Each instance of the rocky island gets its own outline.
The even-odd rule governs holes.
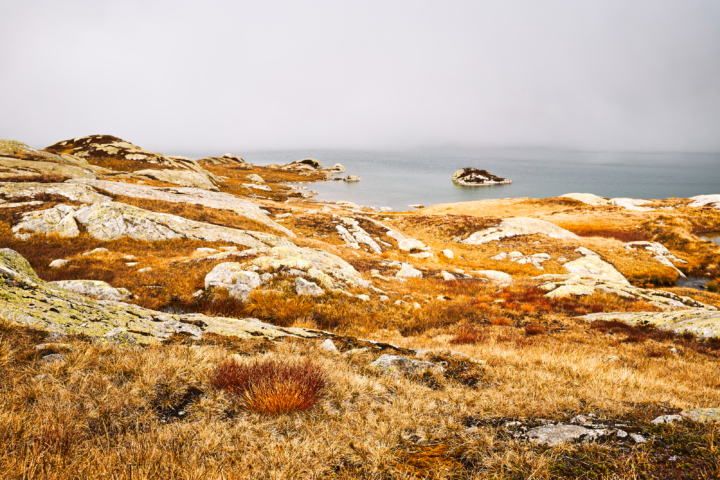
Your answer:
[[[106,477],[168,478],[178,476],[266,478],[577,478],[579,472],[597,477],[696,478],[716,476],[720,457],[716,447],[720,400],[717,365],[720,358],[720,246],[702,236],[720,230],[720,195],[665,199],[612,199],[577,192],[554,198],[489,200],[422,207],[404,212],[383,212],[346,202],[317,202],[302,184],[332,179],[346,168],[307,158],[285,165],[257,166],[232,153],[195,159],[163,155],[110,135],[91,135],[35,149],[17,141],[0,140],[0,410],[0,468],[10,479],[50,472],[58,479],[101,473]],[[483,170],[461,169],[452,177],[455,184],[473,186],[510,183]],[[699,288],[683,288],[683,278],[701,279]]]
[[[465,186],[485,186],[505,184],[511,184],[512,180],[496,176],[484,170],[469,167],[457,170],[452,176],[452,180],[456,185]]]

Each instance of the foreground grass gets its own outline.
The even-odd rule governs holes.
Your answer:
[[[511,325],[487,326],[482,342],[452,346],[467,357],[448,354],[450,335],[407,337],[389,331],[376,338],[431,350],[426,359],[446,364],[446,374],[420,378],[382,377],[363,368],[387,349],[359,350],[357,341],[342,337],[334,339],[341,351],[356,350],[340,355],[322,351],[317,341],[291,339],[281,342],[212,337],[196,342],[178,336],[167,344],[126,350],[80,338],[63,339],[73,350],[34,348],[45,339],[45,333],[2,323],[0,327],[0,478],[616,478],[715,478],[720,472],[715,426],[690,424],[650,428],[648,422],[655,416],[694,406],[720,405],[717,359],[683,347],[678,355],[648,356],[648,347],[667,350],[673,344],[661,341],[618,342],[603,332],[568,320],[554,333],[529,334]],[[248,365],[259,359],[301,364],[309,358],[327,375],[327,389],[321,400],[306,412],[283,415],[256,414],[240,407],[225,393],[211,387],[214,368],[229,357]],[[593,412],[602,419],[626,422],[656,439],[643,446],[604,444],[545,449],[517,440],[501,427],[503,419],[542,418],[565,421],[577,414]],[[44,363],[41,357],[57,350],[66,353],[66,362]],[[609,353],[620,359],[608,363]]]

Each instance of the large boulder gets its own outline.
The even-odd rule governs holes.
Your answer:
[[[299,328],[278,328],[251,318],[239,319],[207,316],[198,314],[174,315],[142,308],[131,304],[109,300],[97,300],[44,282],[37,276],[28,262],[14,250],[0,248],[0,319],[13,323],[62,334],[84,334],[102,341],[110,341],[128,345],[153,343],[167,338],[174,334],[183,333],[197,339],[208,333],[246,338],[262,337],[273,338],[287,336],[316,337],[317,333]]]
[[[106,241],[124,237],[128,237],[140,240],[153,241],[183,238],[210,241],[225,241],[249,247],[292,246],[291,242],[283,238],[270,234],[240,230],[186,219],[175,215],[153,212],[132,206],[114,202],[109,202],[80,207],[81,208],[59,204],[50,209],[31,212],[24,214],[21,221],[11,229],[15,232],[56,233],[69,237],[79,236],[78,222],[94,238]]]
[[[452,180],[456,185],[465,186],[486,186],[502,184],[508,184],[512,183],[512,180],[494,175],[484,170],[469,167],[457,170],[452,176]]]
[[[510,237],[525,235],[533,235],[538,234],[558,239],[580,239],[577,235],[549,222],[534,218],[518,217],[504,219],[498,227],[493,227],[480,231],[474,233],[460,242],[469,245],[477,245],[499,240]]]
[[[324,168],[324,167],[323,163],[316,159],[312,158],[308,158],[292,162],[291,165],[304,165],[312,167],[314,169],[318,170]]]

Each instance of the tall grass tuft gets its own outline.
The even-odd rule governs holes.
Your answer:
[[[325,373],[309,360],[301,363],[291,363],[286,361],[264,360],[241,365],[232,359],[218,364],[212,375],[211,383],[214,388],[228,392],[241,408],[258,413],[277,415],[307,410],[323,397],[328,383]]]

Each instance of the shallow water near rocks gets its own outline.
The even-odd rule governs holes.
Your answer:
[[[396,210],[408,210],[411,204],[432,205],[485,199],[526,197],[545,198],[573,192],[592,193],[605,197],[660,198],[676,197],[683,198],[704,194],[720,194],[720,153],[661,153],[588,152],[543,148],[431,148],[433,149],[372,151],[336,150],[236,151],[247,161],[257,165],[282,164],[308,157],[320,159],[327,168],[341,162],[348,172],[337,176],[359,175],[363,180],[355,184],[338,181],[319,182],[307,186],[320,194],[314,199],[332,201],[344,200],[371,207],[390,207]],[[512,179],[513,184],[479,187],[463,187],[454,185],[451,180],[453,173],[464,166],[484,169],[495,175]],[[202,155],[187,155],[199,159]]]
[[[712,233],[707,233],[699,237],[699,238],[714,242],[715,243],[719,245],[720,245],[720,232],[710,232]]]
[[[703,291],[706,290],[707,286],[711,281],[711,279],[704,277],[689,277],[687,278],[678,278],[677,283],[677,287],[689,288]]]

